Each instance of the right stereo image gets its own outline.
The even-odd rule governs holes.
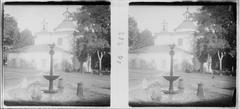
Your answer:
[[[129,85],[129,106],[134,107],[176,106],[219,107],[232,107],[236,105],[236,66],[237,58],[236,45],[237,39],[236,32],[237,6],[235,2],[208,2],[201,3],[197,2],[167,3],[155,3],[131,2],[129,8],[128,22],[129,30],[129,49],[128,53]]]

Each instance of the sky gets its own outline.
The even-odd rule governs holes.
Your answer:
[[[173,31],[177,26],[181,24],[181,23],[184,19],[184,17],[183,13],[187,10],[187,6],[130,6],[129,9],[129,16],[134,17],[138,24],[138,28],[142,31],[145,29],[147,29],[151,31],[153,33],[157,33],[161,32],[162,24],[163,21],[165,20],[167,23],[168,31]],[[188,6],[189,8],[189,12],[194,13],[192,12],[197,12],[200,7],[201,6]]]
[[[42,27],[42,23],[44,19],[46,20],[48,24],[47,26],[50,31],[54,29],[59,24],[60,24],[64,17],[62,14],[66,11],[66,7],[71,12],[77,11],[75,10],[81,6],[74,5],[72,6],[62,5],[58,6],[56,5],[50,6],[52,5],[43,6],[45,5],[33,5],[35,6],[27,5],[23,5],[19,6],[13,5],[5,5],[4,9],[4,13],[7,13],[14,17],[17,20],[20,31],[25,30],[23,29],[28,29],[34,33],[41,31]],[[183,13],[187,10],[187,6],[130,6],[129,9],[129,15],[135,18],[138,24],[140,31],[147,29],[151,31],[153,33],[159,33],[161,30],[161,25],[164,19],[167,22],[169,31],[173,31],[184,19]],[[201,6],[188,6],[191,13],[196,12],[200,7]]]
[[[5,5],[4,8],[4,13],[8,13],[9,14],[15,18],[18,24],[18,26],[20,30],[21,31],[25,29],[29,29],[34,34],[37,32],[41,31],[42,27],[42,23],[44,19],[48,23],[47,26],[48,30],[53,30],[57,25],[61,23],[64,18],[63,14],[66,10],[67,7],[69,11],[72,12],[76,11],[77,7],[78,8],[82,6],[72,5],[74,6],[60,5],[51,5],[53,6],[47,5],[48,6],[42,5],[33,5],[35,6],[27,5],[23,5],[19,6],[13,5]]]

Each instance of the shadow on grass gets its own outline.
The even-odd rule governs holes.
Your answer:
[[[111,98],[107,97],[103,99],[100,99],[92,101],[80,101],[64,102],[45,102],[29,101],[6,101],[5,99],[4,104],[7,106],[110,106],[110,99]]]
[[[221,99],[215,99],[217,100],[205,101],[190,102],[188,103],[170,103],[172,104],[167,103],[163,103],[149,102],[129,102],[129,106],[136,107],[163,107],[168,106],[166,107],[171,106],[169,107],[173,106],[186,107],[197,107],[195,106],[202,107],[235,107],[236,103],[235,99],[226,99],[228,100],[224,99],[225,100]]]

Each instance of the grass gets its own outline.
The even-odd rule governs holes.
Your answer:
[[[55,73],[60,74],[63,79],[64,88],[64,92],[58,94],[62,96],[54,95],[53,96],[54,100],[48,100],[48,95],[44,94],[43,95],[41,101],[35,101],[29,100],[30,93],[26,92],[28,88],[22,87],[23,83],[26,85],[29,85],[35,81],[40,81],[41,83],[41,89],[44,89],[48,87],[48,81],[45,80],[42,75],[44,74],[39,71],[28,69],[18,69],[6,68],[4,74],[5,72],[5,79],[4,77],[5,87],[5,91],[4,93],[10,96],[6,96],[5,99],[4,104],[7,106],[110,106],[110,77],[109,75],[105,75],[101,76],[90,74],[84,74],[73,72],[69,73],[61,72],[57,72]],[[75,93],[77,86],[78,81],[84,83],[85,98],[83,99],[79,99],[75,97]],[[54,87],[58,87],[57,86],[58,80],[54,81]],[[23,82],[23,80],[27,81]]]
[[[215,79],[212,79],[212,75],[208,74],[198,73],[195,72],[189,73],[174,72],[174,75],[178,75],[182,78],[184,79],[184,84],[185,90],[188,92],[178,95],[173,95],[174,100],[170,102],[167,98],[166,100],[167,95],[160,95],[163,97],[161,101],[154,101],[150,99],[148,99],[147,94],[151,92],[144,91],[141,87],[143,83],[144,78],[146,80],[148,85],[150,85],[154,83],[153,81],[160,81],[157,83],[159,83],[158,87],[162,89],[167,89],[169,86],[169,84],[162,76],[170,74],[168,72],[164,72],[158,71],[130,69],[129,76],[129,80],[130,100],[129,105],[133,107],[143,107],[148,106],[146,107],[153,106],[151,107],[162,106],[184,106],[188,107],[192,106],[207,107],[231,107],[235,106],[236,102],[236,96],[232,97],[232,93],[229,92],[232,92],[236,87],[236,77],[225,76],[215,75]],[[200,83],[200,82],[204,84],[204,92],[206,96],[205,96],[204,100],[199,100],[196,98],[197,84]],[[178,86],[178,81],[174,82],[174,86]]]

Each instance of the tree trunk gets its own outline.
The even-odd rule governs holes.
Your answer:
[[[220,61],[220,71],[222,71],[222,58]]]
[[[200,72],[203,73],[203,62],[200,62]]]
[[[102,63],[100,58],[99,63],[99,69],[101,72],[102,68]]]
[[[87,72],[90,72],[91,66],[91,55],[88,54],[87,59]]]
[[[82,72],[83,74],[83,62],[80,62],[80,70],[79,68],[81,74]]]
[[[102,63],[103,53],[99,51],[97,51],[97,53],[99,61],[99,69],[101,72],[102,68]]]
[[[224,55],[222,51],[221,53],[218,51],[219,64],[220,65],[219,68],[220,66],[220,71],[222,71],[222,60]]]
[[[209,53],[208,56],[208,73],[212,73],[212,57]]]

